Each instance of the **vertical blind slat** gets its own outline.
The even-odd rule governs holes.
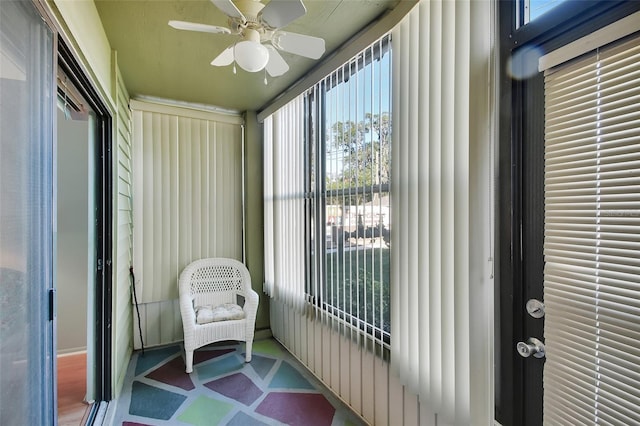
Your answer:
[[[471,79],[478,75],[487,75],[486,50],[472,53],[471,42],[477,38],[489,46],[490,20],[482,20],[492,15],[486,2],[422,1],[394,31],[394,66],[401,81],[394,84],[392,209],[394,213],[394,231],[392,262],[392,316],[391,363],[408,389],[419,395],[420,402],[439,415],[437,419],[457,424],[471,423],[472,401],[483,399],[478,395],[471,395],[471,377],[486,367],[475,364],[470,352],[472,333],[487,335],[487,318],[470,318],[470,287],[490,278],[470,268],[471,258],[476,266],[484,264],[486,236],[476,233],[477,240],[470,235],[473,226],[484,226],[480,216],[470,213],[470,198],[489,206],[489,192],[484,189],[485,182],[472,181],[469,163],[480,160],[470,157],[470,148],[487,149],[491,141],[484,129],[486,121],[474,120],[476,128],[472,128],[472,104],[489,104],[487,86]],[[471,7],[486,13],[472,16]],[[482,245],[483,250],[469,250]],[[486,346],[481,352],[488,353]]]
[[[133,162],[137,165],[133,170],[133,188],[143,202],[135,204],[140,211],[135,212],[135,220],[140,222],[134,229],[134,245],[136,256],[137,279],[142,285],[140,303],[147,303],[177,299],[177,280],[180,272],[188,263],[199,258],[216,256],[242,259],[242,222],[236,217],[242,217],[241,132],[238,118],[223,123],[214,118],[195,118],[186,113],[182,114],[168,107],[165,113],[163,108],[136,101],[134,112]]]

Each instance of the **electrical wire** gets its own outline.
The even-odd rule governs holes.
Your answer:
[[[140,339],[142,350],[142,354],[143,356],[145,351],[142,333],[140,315],[139,307],[138,303],[135,282],[135,277],[134,273],[133,266],[131,266],[130,271],[132,290],[133,295],[134,299],[134,303],[136,308],[138,323],[138,327]]]

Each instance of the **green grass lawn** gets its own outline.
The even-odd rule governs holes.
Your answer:
[[[389,267],[390,259],[390,250],[386,248],[371,248],[373,249],[341,250],[326,254],[326,279],[323,298],[325,302],[386,332],[390,332],[390,306],[389,293],[390,271]]]

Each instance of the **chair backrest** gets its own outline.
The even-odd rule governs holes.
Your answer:
[[[247,288],[251,287],[249,272],[243,264],[235,259],[221,258],[210,258],[196,261],[186,267],[180,279],[180,293],[186,292],[194,301],[195,306],[212,305],[218,305],[224,303],[239,303],[238,296],[244,297]]]

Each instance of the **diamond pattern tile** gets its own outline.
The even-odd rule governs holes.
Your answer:
[[[231,375],[221,378],[205,384],[206,387],[223,395],[249,406],[264,393],[246,376],[241,373]]]
[[[222,419],[233,409],[233,405],[211,398],[204,396],[200,396],[183,411],[177,418],[179,421],[196,426],[212,426],[221,424]]]
[[[263,380],[271,370],[276,362],[276,360],[256,355],[252,355],[252,360],[250,365]]]
[[[180,346],[176,345],[158,349],[150,350],[147,349],[144,354],[140,354],[137,358],[136,368],[135,375],[138,375],[146,371],[160,362],[171,357],[176,355],[180,350]]]
[[[314,386],[310,384],[308,380],[297,370],[284,360],[280,367],[271,381],[269,385],[270,388],[283,388],[306,389],[314,389]]]
[[[235,350],[233,349],[209,350],[199,349],[194,352],[193,363],[194,365],[225,355],[229,353],[235,352]]]
[[[205,380],[239,370],[243,367],[245,361],[238,356],[234,356],[232,357],[225,357],[214,363],[211,363],[200,366],[194,368],[200,380]]]
[[[174,425],[210,426],[219,425],[242,426],[259,426],[280,424],[312,426],[361,426],[363,421],[319,383],[310,373],[275,340],[254,341],[254,351],[251,363],[244,363],[244,343],[225,342],[201,348],[194,353],[194,373],[185,374],[182,345],[174,345],[145,351],[144,357],[140,352],[133,354],[121,391],[113,424],[120,426]]]
[[[322,394],[302,393],[270,392],[256,409],[256,412],[292,426],[331,426],[333,419],[336,410]]]
[[[145,377],[153,379],[157,381],[181,388],[188,391],[194,389],[195,387],[189,375],[185,374],[185,365],[182,357],[177,357],[149,373]]]
[[[270,339],[266,339],[268,340],[254,341],[252,348],[252,353],[258,353],[274,357],[278,357],[282,355],[283,351],[282,346],[274,340]]]
[[[269,426],[269,424],[261,421],[249,415],[244,412],[240,411],[227,423],[227,426]]]
[[[185,396],[158,388],[134,380],[132,387],[132,396],[128,414],[155,419],[166,420],[170,419],[186,398]]]

